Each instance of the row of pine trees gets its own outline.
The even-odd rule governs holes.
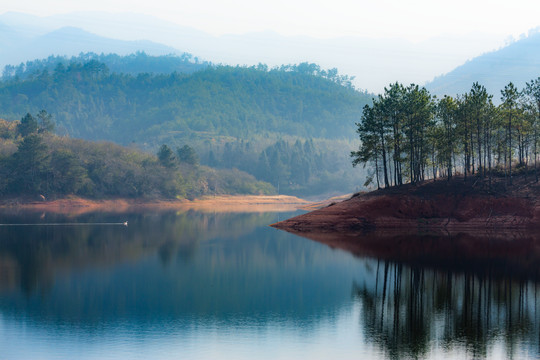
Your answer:
[[[475,176],[488,179],[490,187],[493,176],[504,176],[506,184],[512,184],[512,175],[518,171],[528,173],[533,171],[538,182],[537,164],[540,120],[540,77],[527,83],[524,89],[519,90],[510,82],[501,92],[499,105],[494,104],[493,95],[489,94],[484,86],[474,82],[469,92],[454,97],[448,96],[438,99],[425,89],[413,84],[407,87],[397,83],[392,84],[369,105],[365,106],[357,129],[361,142],[359,150],[351,152],[354,166],[370,164],[375,170],[367,177],[366,186],[376,182],[377,188],[399,185],[444,177],[449,179],[458,173],[466,177]]]

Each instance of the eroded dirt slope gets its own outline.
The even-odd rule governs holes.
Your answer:
[[[317,231],[322,232],[394,229],[444,229],[449,231],[475,229],[506,229],[540,227],[540,204],[538,200],[540,193],[540,185],[534,182],[532,178],[515,178],[512,186],[505,186],[501,179],[489,187],[487,181],[472,179],[466,182],[461,179],[455,179],[449,182],[443,180],[426,182],[418,185],[407,185],[360,194],[342,202],[272,225],[281,229],[297,232],[308,232]]]

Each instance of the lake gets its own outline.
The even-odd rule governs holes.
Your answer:
[[[439,261],[428,253],[426,258],[434,261],[417,261],[400,250],[397,257],[394,243],[382,243],[394,251],[349,251],[268,227],[271,223],[291,217],[294,213],[205,213],[188,211],[178,213],[90,214],[73,217],[45,214],[13,213],[0,215],[0,224],[21,224],[17,226],[0,226],[0,359],[340,359],[538,358],[540,354],[540,318],[537,258],[513,252],[507,261],[502,257],[454,256],[465,261]],[[440,244],[459,243],[459,239],[425,239],[419,235],[421,249]],[[45,223],[59,226],[32,225]]]

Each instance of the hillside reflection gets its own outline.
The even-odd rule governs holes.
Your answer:
[[[351,252],[359,257],[368,257],[378,259],[375,274],[375,287],[353,283],[353,297],[359,302],[361,310],[360,322],[365,332],[368,341],[375,343],[388,358],[428,358],[435,348],[440,348],[448,355],[456,351],[463,351],[473,358],[490,358],[494,349],[501,345],[504,358],[540,358],[540,310],[539,295],[540,236],[535,233],[500,233],[494,234],[464,233],[443,235],[439,234],[408,234],[388,232],[361,234],[310,234],[305,237]]]
[[[339,341],[346,338],[358,357],[387,358],[539,358],[540,321],[539,294],[540,235],[523,233],[469,234],[406,234],[402,233],[340,234],[311,234],[311,241],[268,227],[279,215],[274,213],[212,214],[190,211],[153,214],[91,214],[72,219],[46,215],[0,215],[2,223],[76,222],[81,223],[129,221],[129,227],[100,225],[0,227],[0,313],[5,334],[28,334],[29,329],[68,337],[73,334],[82,339],[90,336],[102,342],[122,326],[134,342],[158,329],[156,339],[171,333],[187,339],[194,334],[206,340],[210,331],[235,333],[240,329],[256,338],[262,333],[276,335],[275,344],[281,343],[284,329],[315,345],[323,337],[338,348],[344,344]],[[373,347],[375,352],[367,354],[364,349]],[[349,252],[331,250],[328,246]]]
[[[28,294],[39,288],[43,291],[54,282],[54,276],[79,269],[100,267],[105,268],[120,263],[134,261],[157,252],[164,267],[175,257],[188,261],[193,255],[199,243],[216,237],[233,238],[249,233],[258,226],[266,225],[274,219],[274,215],[270,213],[249,213],[245,214],[231,213],[209,214],[193,211],[179,213],[172,212],[155,214],[125,214],[121,215],[91,214],[74,218],[68,218],[58,215],[25,214],[25,216],[0,214],[0,223],[5,224],[30,223],[34,224],[57,223],[79,223],[77,224],[129,221],[129,226],[86,225],[74,226],[0,226],[0,290],[21,289]]]
[[[215,323],[239,325],[250,323],[263,327],[270,323],[292,323],[296,326],[314,326],[323,318],[334,322],[339,309],[346,304],[351,305],[350,290],[351,276],[359,273],[355,269],[362,266],[352,257],[330,251],[326,247],[268,227],[281,215],[274,213],[220,213],[212,214],[189,211],[184,213],[133,214],[118,218],[114,215],[101,214],[74,219],[30,217],[6,219],[12,222],[48,222],[75,221],[80,223],[129,221],[129,227],[100,225],[45,227],[0,227],[0,263],[2,274],[0,281],[0,315],[13,319],[27,318],[32,323],[54,327],[68,324],[73,330],[93,332],[103,328],[103,324],[129,324],[143,332],[156,326],[168,326],[171,331]]]

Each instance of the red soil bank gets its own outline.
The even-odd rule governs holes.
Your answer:
[[[358,195],[339,203],[284,221],[271,225],[278,228],[297,233],[308,232],[343,232],[400,229],[407,230],[442,230],[450,232],[476,230],[517,229],[540,228],[540,184],[534,183],[532,178],[516,178],[513,185],[506,187],[502,179],[493,183],[490,189],[486,181],[471,179],[465,183],[462,179],[455,179],[449,182],[443,180],[425,182],[417,185],[408,184],[400,187],[395,187]]]

